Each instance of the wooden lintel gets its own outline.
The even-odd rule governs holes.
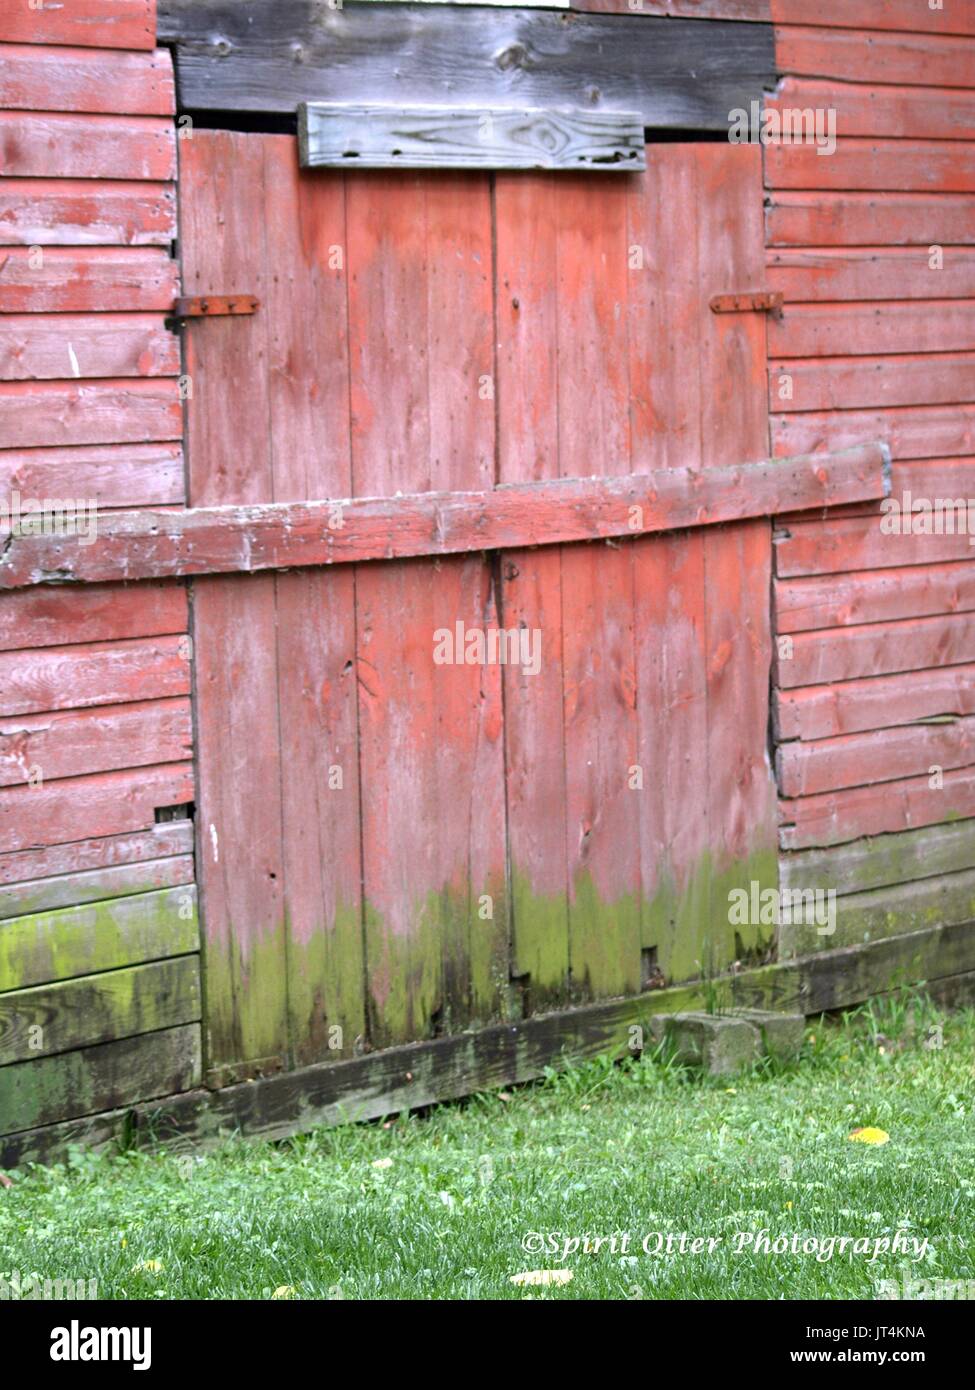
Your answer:
[[[532,169],[569,171],[632,172],[646,169],[643,123],[639,113],[501,109],[472,110],[462,107],[401,107],[337,103],[301,103],[298,114],[298,141],[301,166],[311,168]]]
[[[775,65],[772,24],[649,16],[645,14],[568,13],[551,9],[433,4],[327,4],[320,0],[158,0],[158,41],[175,44],[181,105],[187,110],[260,111],[293,114],[301,102],[341,102],[483,108],[504,107],[636,112],[644,127],[728,131],[730,112],[748,107],[774,85]]]
[[[142,509],[110,513],[97,519],[96,534],[46,533],[42,513],[5,537],[0,553],[0,589],[51,583],[120,581],[363,562],[626,537],[883,498],[889,490],[889,454],[884,444],[874,443],[836,453],[701,469],[677,468],[617,477],[571,479],[502,486],[488,492],[429,493],[379,498],[220,506],[178,511]]]

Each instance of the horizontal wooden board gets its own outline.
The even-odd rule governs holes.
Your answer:
[[[55,246],[162,246],[176,238],[176,185],[147,182],[25,179],[0,182],[0,245]]]
[[[156,808],[182,806],[194,801],[194,770],[191,763],[168,763],[153,767],[97,774],[31,787],[23,786],[0,788],[0,854],[141,830],[149,829],[154,824]]]
[[[185,479],[182,447],[178,443],[93,445],[18,450],[0,449],[0,495],[7,497],[18,491],[22,499],[79,497],[96,502],[100,508],[117,508],[148,505],[164,506],[182,503],[185,499]],[[0,646],[4,640],[4,624],[0,617]],[[4,331],[4,322],[0,318],[0,339]]]
[[[170,856],[192,861],[193,845],[193,822],[187,819],[158,822],[147,830],[44,847],[17,850],[0,855],[0,885],[19,885],[36,882],[38,893],[43,893],[42,880],[53,878],[65,882],[78,881],[83,874],[108,872],[116,867],[139,865],[148,861],[158,864]],[[57,899],[48,906],[69,906]],[[110,891],[98,896],[109,897],[116,895]]]
[[[859,356],[832,357],[827,359],[777,359],[769,362],[769,398],[771,411],[822,411],[975,402],[975,352],[956,354],[941,352],[863,357]]]
[[[791,655],[785,660],[780,654],[776,663],[776,684],[783,689],[834,682],[943,665],[956,665],[975,660],[975,615],[963,613],[910,619],[813,632],[798,633],[790,638]]]
[[[947,406],[890,408],[883,410],[832,412],[805,412],[771,415],[770,426],[773,448],[776,455],[789,456],[803,452],[842,449],[865,439],[884,439],[887,443],[895,460],[975,455],[975,407],[962,404]]]
[[[183,512],[136,511],[105,516],[93,544],[80,545],[75,537],[13,535],[0,559],[0,587],[18,587],[57,578],[94,582],[114,579],[244,571],[417,556],[629,536],[883,496],[888,485],[886,455],[881,446],[866,445],[838,456],[693,469],[674,468],[615,478],[572,479],[506,485],[489,492],[428,493],[377,499],[201,508]]]
[[[186,633],[188,616],[186,589],[178,582],[163,584],[107,585],[84,589],[38,588],[7,595],[0,607],[0,652],[14,650]]]
[[[894,301],[790,305],[780,317],[770,316],[768,327],[769,356],[773,358],[796,358],[834,356],[877,356],[887,354],[916,354],[975,350],[975,300],[948,299],[937,301]]]
[[[918,87],[874,86],[787,77],[779,83],[775,93],[766,99],[764,110],[777,112],[780,122],[785,111],[807,110],[835,111],[835,134],[839,138],[874,136],[908,140],[975,140],[975,91]],[[777,129],[770,121],[770,131]]]
[[[941,877],[838,898],[835,907],[834,932],[830,935],[821,934],[816,926],[803,923],[783,923],[777,932],[780,959],[788,960],[820,950],[858,946],[881,939],[970,922],[975,918],[975,869]]]
[[[924,993],[937,1007],[947,1011],[953,1011],[975,1007],[975,972],[968,971],[959,973],[944,979],[927,981]]]
[[[198,950],[199,942],[195,889],[191,884],[9,919],[0,931],[0,993],[181,955]]]
[[[777,738],[819,739],[857,731],[895,726],[928,719],[975,714],[975,664],[961,664],[877,677],[850,680],[837,684],[773,691],[773,713]]]
[[[41,7],[11,3],[5,7],[0,22],[0,41],[33,44],[74,45],[101,48],[146,50],[155,48],[156,0],[73,0],[69,3],[53,3],[46,0]]]
[[[840,896],[969,869],[975,864],[975,823],[974,819],[862,840],[826,849],[814,849],[780,856],[779,864],[780,884],[783,889],[806,890],[810,889],[831,890]]]
[[[0,883],[0,920],[190,884],[194,882],[194,859],[191,852],[164,858],[130,862],[14,883]],[[161,846],[163,837],[157,837]]]
[[[17,247],[0,253],[0,313],[109,311],[116,310],[169,310],[179,292],[177,263],[160,248],[100,248],[73,250],[59,247],[35,249]]]
[[[794,741],[779,746],[776,756],[776,769],[781,794],[790,797],[806,796],[869,783],[873,784],[921,775],[932,767],[957,768],[975,765],[975,718],[967,717],[944,723],[908,726],[847,735],[810,743]]]
[[[696,19],[722,19],[752,22],[768,22],[771,18],[771,0],[569,0],[569,6],[572,10],[588,12],[642,14],[649,16],[669,16]]]
[[[175,131],[171,119],[155,117],[88,115],[65,113],[0,111],[0,174],[7,177],[70,178],[171,181],[176,175]]]
[[[938,563],[975,559],[975,547],[970,534],[886,534],[881,528],[883,523],[893,525],[894,517],[884,517],[879,514],[861,517],[789,522],[787,531],[777,533],[775,539],[776,575],[781,578]],[[912,526],[919,519],[912,515]]]
[[[847,300],[975,298],[975,248],[943,245],[943,265],[939,269],[928,248],[901,248],[773,249],[768,252],[768,280],[771,289],[782,292],[789,303]]]
[[[0,654],[0,715],[9,716],[185,695],[190,691],[189,640],[181,635],[160,637],[43,648],[35,651],[11,651]]]
[[[770,204],[766,209],[766,241],[770,247],[805,247],[931,245],[961,245],[975,242],[975,198],[954,194],[895,193],[795,191],[776,191],[770,195]]]
[[[784,634],[939,614],[975,612],[975,559],[973,555],[972,560],[938,565],[923,565],[774,581],[775,631]]]
[[[0,719],[0,785],[18,785],[40,776],[47,780],[190,759],[193,755],[191,710],[188,698],[173,698],[100,706],[94,709],[65,711]]]
[[[167,328],[162,314],[104,314],[90,315],[5,315],[0,318],[0,381],[46,379],[145,376],[174,376],[180,372],[180,347],[178,337]]]
[[[302,103],[298,110],[298,140],[300,163],[305,168],[386,168],[527,169],[633,172],[646,169],[643,123],[640,113],[584,111],[485,109],[344,104]]]
[[[765,181],[768,188],[907,191],[934,193],[962,193],[975,191],[975,144],[956,140],[889,140],[848,137],[835,140],[835,149],[828,153],[811,143],[793,144],[770,142],[765,148]],[[945,104],[935,92],[935,106],[938,111]]]
[[[24,381],[0,383],[0,408],[5,424],[5,442],[12,448],[177,440],[182,436],[182,407],[179,386],[175,378],[140,379],[130,378],[107,378],[99,381],[49,382]]]
[[[170,959],[0,995],[0,1067],[19,1062],[34,1062],[43,1057],[193,1022],[200,1019],[200,974],[197,954]]]
[[[96,1112],[140,1100],[173,1095],[199,1084],[201,1077],[201,1041],[199,1024],[190,1024],[0,1068],[0,1128],[15,1131]]]
[[[854,4],[833,4],[822,15],[823,21],[836,28],[850,28],[858,31],[871,30],[901,30],[927,34],[975,35],[975,3],[971,0],[944,0],[936,5],[920,0],[857,0]],[[773,21],[780,24],[808,24],[812,16],[807,0],[770,0]]]
[[[473,108],[508,106],[639,112],[645,126],[727,131],[729,111],[760,97],[775,71],[771,26],[717,21],[707,23],[636,15],[564,15],[548,10],[426,5],[323,7],[310,0],[230,0],[201,6],[194,0],[164,0],[159,15],[159,41],[175,41],[181,101],[188,109],[293,111],[300,102],[390,102],[389,72],[396,72],[395,99],[399,105],[457,105]]]
[[[963,457],[939,459],[904,459],[893,462],[891,470],[891,497],[900,499],[903,504],[905,494],[910,493],[912,498],[947,498],[960,499],[975,495],[975,459]],[[884,502],[867,502],[850,504],[830,509],[831,520],[883,515]],[[793,525],[811,520],[807,513],[783,513],[778,519],[778,530],[787,530]]]
[[[45,47],[33,44],[0,44],[0,88],[5,108],[33,111],[126,114],[165,116],[175,112],[175,88],[171,56],[165,48],[149,52],[101,51],[89,48]]]
[[[942,88],[975,88],[975,65],[972,61],[972,45],[967,37],[945,36],[928,30],[914,33],[900,32],[863,32],[856,29],[777,24],[775,28],[776,59],[780,73],[834,79],[856,83],[911,85]],[[848,14],[858,14],[858,8],[850,7]]]
[[[894,833],[913,827],[946,822],[975,815],[975,769],[945,772],[942,787],[931,787],[929,775],[870,786],[854,788],[796,799],[783,799],[780,803],[780,844],[783,849],[796,849],[816,846],[822,847],[884,833]]]

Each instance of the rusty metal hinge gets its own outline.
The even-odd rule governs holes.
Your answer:
[[[179,319],[203,317],[253,315],[259,306],[259,300],[251,294],[227,295],[210,295],[178,298],[173,305],[173,317]]]
[[[747,292],[745,293],[714,295],[710,301],[710,309],[716,313],[730,313],[747,311],[770,312],[777,316],[781,316],[784,300],[783,292]]]

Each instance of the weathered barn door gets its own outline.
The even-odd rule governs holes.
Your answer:
[[[728,927],[728,888],[775,877],[774,795],[767,756],[770,524],[760,520],[629,540],[194,580],[192,596],[199,761],[199,866],[206,941],[208,1056],[211,1082],[460,1030],[485,1022],[708,973],[760,944]],[[760,289],[764,280],[760,149],[719,143],[651,147],[643,175],[300,173],[293,138],[198,130],[181,146],[183,293],[252,293],[261,301],[255,316],[195,322],[188,331],[190,504],[200,505],[481,489],[516,481],[700,468],[765,457],[768,447],[762,316],[710,312],[712,294]],[[537,661],[503,665],[435,661],[436,643],[462,633],[521,628]]]

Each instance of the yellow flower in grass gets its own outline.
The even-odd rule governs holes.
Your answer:
[[[145,1273],[156,1274],[163,1271],[163,1265],[161,1261],[156,1259],[152,1259],[137,1263],[133,1268],[133,1273]]]
[[[532,1285],[566,1285],[573,1279],[574,1271],[570,1269],[554,1269],[523,1272],[510,1276],[510,1281],[514,1284],[519,1286]]]
[[[294,1286],[283,1285],[277,1287],[271,1295],[271,1298],[277,1300],[293,1298],[295,1291]]]
[[[851,1141],[871,1145],[882,1145],[888,1143],[890,1136],[885,1130],[876,1127],[868,1126],[855,1129],[847,1136]]]

